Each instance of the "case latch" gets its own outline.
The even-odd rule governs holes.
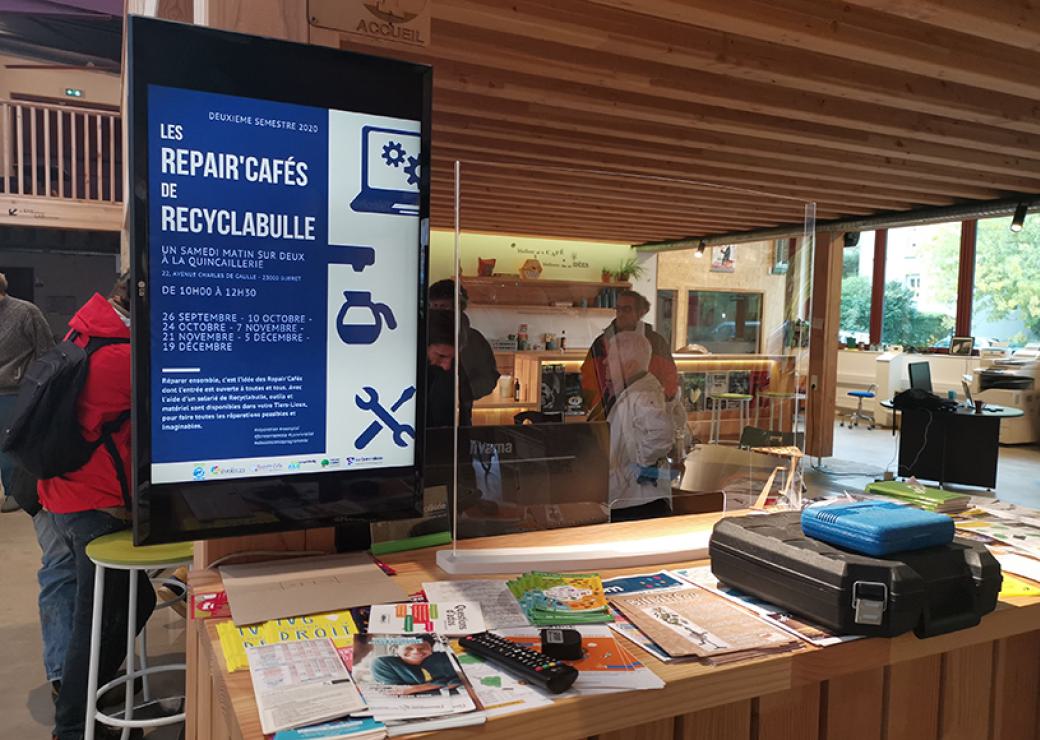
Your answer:
[[[852,603],[855,614],[855,620],[856,624],[881,625],[883,621],[883,615],[887,606],[888,594],[887,587],[884,583],[874,582],[858,581],[853,584],[852,595],[853,593]]]

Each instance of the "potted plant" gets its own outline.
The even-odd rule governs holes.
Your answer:
[[[601,279],[603,283],[608,283],[612,281],[613,275],[612,271],[607,268],[603,268],[601,274]]]
[[[636,258],[632,257],[619,263],[618,267],[614,272],[614,277],[620,282],[627,282],[630,278],[637,279],[642,275],[644,270],[643,266],[638,263]]]

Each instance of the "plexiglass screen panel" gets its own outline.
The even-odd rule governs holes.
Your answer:
[[[467,209],[468,195],[485,186],[491,163],[461,161],[458,182],[458,231],[434,228],[431,233],[427,464],[426,475],[428,518],[413,525],[413,532],[429,532],[451,519],[458,539],[743,508],[758,504],[797,504],[801,491],[801,450],[804,440],[814,222],[811,209],[799,201],[781,204],[790,221],[806,223],[796,238],[698,248],[696,240],[685,248],[658,252],[634,249],[631,240],[595,240],[566,234],[533,236],[492,230],[494,219],[480,208]],[[517,186],[537,190],[535,173],[516,171]]]

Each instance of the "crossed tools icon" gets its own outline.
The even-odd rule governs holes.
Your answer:
[[[365,449],[384,427],[390,429],[393,435],[393,442],[400,447],[404,447],[408,445],[405,435],[415,438],[415,429],[410,425],[399,423],[392,414],[415,395],[416,390],[414,386],[406,388],[396,402],[387,410],[379,401],[377,390],[366,386],[361,389],[367,395],[367,399],[360,394],[355,395],[355,401],[359,409],[373,412],[377,419],[371,422],[355,440],[355,449]]]

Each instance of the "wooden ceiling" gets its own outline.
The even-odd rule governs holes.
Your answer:
[[[820,220],[1040,193],[1040,2],[1032,0],[430,0],[433,16],[430,45],[421,53],[393,51],[393,55],[434,65],[433,172],[432,216],[435,227],[453,226],[453,161],[462,160],[462,224],[464,229],[642,243],[802,223],[804,201],[816,201]],[[343,48],[371,51],[342,39]]]

